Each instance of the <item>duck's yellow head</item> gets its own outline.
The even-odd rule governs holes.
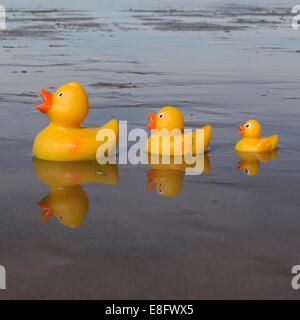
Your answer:
[[[46,114],[50,121],[57,125],[64,127],[79,127],[81,123],[86,117],[89,110],[89,106],[88,97],[83,87],[79,83],[75,82],[71,82],[61,86],[61,87],[57,89],[55,93],[51,94],[44,89],[41,90],[41,94],[43,98],[44,102],[40,105],[36,107],[40,112]]]
[[[171,106],[165,106],[158,111],[157,114],[148,114],[148,118],[150,122],[149,122],[147,127],[151,130],[152,129],[166,129],[170,131],[176,129],[178,129],[182,131],[184,127],[184,119],[182,114],[179,109],[176,108]]]
[[[247,120],[243,125],[239,126],[239,133],[242,137],[247,138],[259,138],[261,133],[261,127],[260,123],[256,120]]]

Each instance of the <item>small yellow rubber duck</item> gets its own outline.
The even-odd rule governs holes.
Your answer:
[[[237,143],[235,147],[236,151],[247,152],[269,152],[278,148],[278,141],[279,139],[277,135],[275,135],[263,138],[260,138],[261,132],[261,127],[260,123],[256,120],[249,120],[239,127],[239,133],[243,138]]]
[[[179,156],[187,154],[194,155],[198,153],[202,153],[207,151],[211,139],[212,131],[212,126],[207,125],[190,133],[184,133],[184,117],[179,109],[171,106],[165,106],[159,110],[157,114],[148,114],[149,123],[148,128],[153,131],[147,142],[147,149],[148,153],[166,156]],[[165,139],[169,137],[169,142],[167,143]],[[199,136],[199,141],[195,138]]]
[[[50,122],[49,126],[42,130],[36,137],[33,146],[33,152],[35,156],[40,159],[52,161],[79,161],[92,160],[96,159],[96,152],[100,145],[105,142],[96,140],[97,133],[102,129],[109,129],[113,131],[116,137],[115,141],[110,140],[108,147],[108,153],[115,149],[118,138],[118,120],[112,120],[108,122],[100,128],[81,128],[80,125],[87,115],[89,110],[89,106],[88,97],[83,87],[78,82],[71,82],[61,86],[53,95],[42,88],[41,92],[44,102],[36,108],[43,113],[49,118]]]
[[[185,173],[188,168],[193,168],[198,169],[193,166],[184,163],[180,164],[175,164],[172,158],[170,164],[161,164],[163,163],[155,164],[151,164],[151,169],[148,170],[147,176],[148,180],[147,185],[147,190],[151,192],[154,188],[160,196],[167,197],[175,197],[181,190],[184,179]],[[200,174],[210,174],[211,169],[211,165],[209,157],[207,154],[204,154],[204,163],[201,164],[201,169],[199,168]]]
[[[36,205],[44,211],[41,219],[44,223],[52,217],[56,217],[61,224],[71,228],[76,228],[80,226],[86,218],[89,206],[89,200],[88,195],[81,184],[92,183],[115,185],[118,183],[118,169],[117,165],[99,165],[96,161],[74,162],[60,162],[46,161],[35,158],[33,160],[33,168],[38,179],[49,187],[49,193]]]
[[[242,159],[238,164],[237,169],[244,173],[247,176],[256,176],[259,174],[260,170],[260,162],[264,163],[266,164],[272,160],[277,160],[277,154],[276,150],[274,150],[270,152],[252,153],[240,152],[237,152]]]

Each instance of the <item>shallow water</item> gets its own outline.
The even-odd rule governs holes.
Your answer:
[[[86,1],[83,9],[81,1],[72,1],[72,11],[67,1],[52,1],[37,8],[31,1],[1,0],[8,10],[7,31],[0,31],[0,138],[0,262],[7,270],[7,291],[0,290],[0,298],[243,298],[299,298],[299,293],[291,288],[291,267],[300,263],[298,244],[300,239],[299,208],[299,98],[300,79],[299,72],[300,32],[292,29],[290,11],[293,1],[260,1],[256,7],[251,0],[236,5],[229,1],[151,1],[151,5],[138,1],[100,1]],[[165,104],[181,106],[189,126],[196,127],[211,122],[214,131],[205,174],[197,176],[186,176],[180,171],[128,165],[104,168],[91,164],[63,168],[59,165],[32,161],[31,146],[36,134],[48,121],[32,107],[40,102],[39,91],[41,87],[52,88],[74,79],[84,84],[90,97],[91,111],[85,124],[96,126],[111,118],[127,119],[131,127],[146,127],[146,114]],[[264,134],[279,133],[280,148],[272,161],[245,163],[242,170],[235,169],[242,160],[234,151],[237,124],[254,117],[264,122]],[[41,220],[43,212],[36,204],[51,200],[51,192],[56,194],[53,205],[62,206],[57,215]],[[53,189],[53,177],[61,172],[77,177],[81,187],[62,180],[63,187]],[[79,203],[61,201],[61,192],[65,192]],[[158,177],[153,191],[146,190],[153,175]],[[160,194],[168,191],[169,198]]]

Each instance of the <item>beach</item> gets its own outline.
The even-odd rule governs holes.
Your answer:
[[[299,293],[291,287],[292,267],[300,263],[299,184],[300,131],[299,127],[300,77],[299,73],[300,31],[291,27],[293,1],[247,1],[233,3],[229,1],[125,1],[120,4],[116,1],[58,1],[46,1],[40,5],[31,1],[0,1],[7,11],[7,28],[0,32],[0,263],[6,270],[6,290],[0,290],[0,299],[287,299],[299,299]],[[111,119],[127,120],[129,128],[146,128],[148,112],[156,113],[164,104],[180,107],[190,128],[198,128],[206,124],[213,125],[213,138],[205,160],[207,168],[202,175],[189,176],[168,169],[159,171],[163,182],[174,187],[166,197],[158,189],[146,190],[150,175],[157,169],[147,165],[119,165],[102,168],[96,164],[63,166],[35,161],[32,154],[32,143],[37,133],[48,124],[47,118],[33,108],[41,102],[40,89],[45,88],[50,91],[69,81],[79,81],[89,94],[90,112],[84,125],[97,127]],[[242,159],[234,150],[239,125],[252,118],[260,119],[265,136],[276,133],[280,136],[280,147],[276,154],[250,164],[250,172],[239,169]],[[73,217],[66,204],[66,217],[54,216],[43,222],[40,204],[51,192],[59,192],[61,186],[53,185],[49,172],[56,174],[60,171],[88,176],[92,182],[64,186],[73,197],[80,199],[77,216]],[[100,178],[93,177],[94,172],[100,172]]]

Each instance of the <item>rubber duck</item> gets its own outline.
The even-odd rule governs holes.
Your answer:
[[[270,152],[250,153],[242,152],[237,152],[238,154],[242,159],[242,160],[238,162],[237,169],[244,173],[247,176],[256,176],[259,174],[260,170],[260,163],[264,163],[266,164],[272,160],[277,160],[277,154],[276,150],[274,150]]]
[[[263,138],[260,137],[261,133],[261,127],[260,123],[256,120],[248,120],[243,125],[239,126],[239,133],[243,138],[237,143],[235,147],[236,151],[249,152],[269,152],[278,148],[278,141],[279,139],[277,135],[275,135]]]
[[[151,164],[151,169],[148,170],[147,176],[148,180],[147,185],[147,190],[151,191],[155,189],[160,196],[167,197],[175,197],[181,191],[184,178],[187,168],[191,168],[192,166],[184,163],[180,164],[176,164],[172,157],[170,164],[161,164],[163,163],[155,164]],[[210,174],[211,169],[211,165],[209,157],[207,154],[204,154],[204,168],[201,168],[200,174]]]
[[[184,133],[184,118],[180,110],[172,106],[165,106],[158,111],[157,114],[148,114],[149,123],[147,127],[151,130],[152,135],[148,138],[147,145],[147,149],[148,153],[162,155],[178,156],[188,154],[194,155],[198,153],[202,153],[207,151],[211,139],[212,131],[212,126],[207,125],[191,133]],[[164,139],[166,136],[170,137],[170,143],[166,146]],[[198,133],[200,140],[196,145],[196,137]]]
[[[81,184],[92,183],[96,183],[114,185],[118,184],[118,167],[115,165],[99,165],[96,161],[76,162],[57,162],[40,160],[34,157],[33,162],[33,167],[36,175],[40,181],[48,186],[50,190],[48,194],[37,204],[38,208],[43,210],[41,221],[46,222],[52,217],[56,217],[61,224],[71,228],[76,228],[80,226],[87,216],[89,205],[88,195]]]
[[[36,137],[33,146],[33,152],[34,156],[42,160],[57,161],[79,161],[92,160],[96,159],[96,151],[103,142],[96,140],[97,133],[102,129],[109,129],[113,131],[116,137],[115,141],[110,140],[108,144],[108,152],[112,152],[115,148],[118,140],[118,120],[112,120],[108,122],[100,128],[82,128],[80,125],[87,115],[89,110],[89,106],[88,97],[83,87],[78,82],[71,82],[61,86],[53,95],[42,88],[41,93],[44,102],[35,108],[43,113],[49,118],[50,122],[49,126],[42,130]]]

